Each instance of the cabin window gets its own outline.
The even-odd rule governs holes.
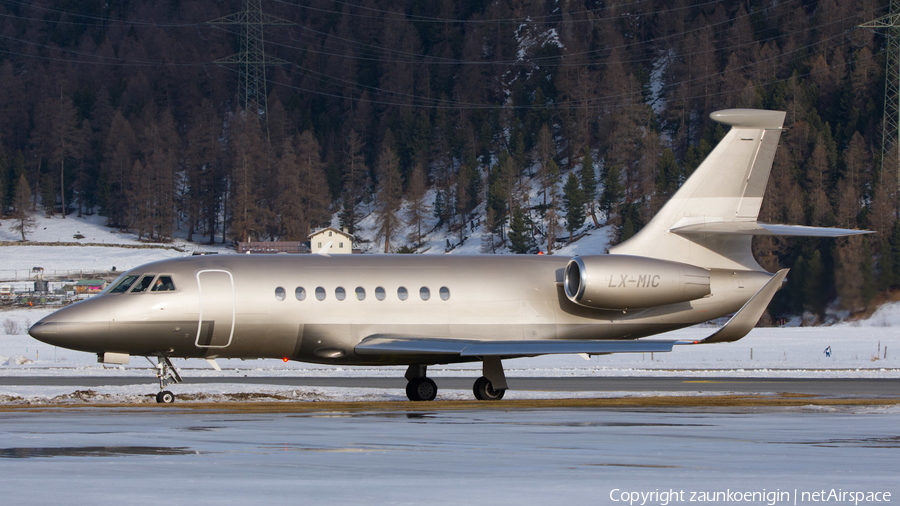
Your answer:
[[[285,289],[282,287],[277,287],[275,290],[275,296],[278,301],[282,301],[285,300],[286,294]]]
[[[302,301],[305,300],[306,296],[306,292],[304,288],[302,287],[297,287],[295,290],[295,296],[298,301]]]
[[[421,287],[420,290],[420,298],[424,301],[425,301],[429,300],[430,296],[430,290],[426,287]]]
[[[315,291],[317,300],[321,301],[325,300],[326,296],[325,288],[321,287],[317,287]]]
[[[408,296],[408,292],[406,288],[404,287],[399,287],[397,292],[398,298],[402,301],[403,301],[407,300]]]
[[[357,300],[361,301],[365,300],[366,296],[365,288],[361,287],[356,287],[355,292]]]
[[[130,293],[141,293],[147,291],[150,287],[155,276],[155,274],[151,274],[145,275],[135,284]]]
[[[441,299],[445,301],[449,300],[450,296],[450,293],[449,288],[445,287],[441,287],[439,291]]]
[[[174,291],[176,289],[173,281],[171,276],[161,275],[156,281],[150,291],[155,292]]]
[[[375,288],[375,295],[377,300],[382,301],[386,298],[386,292],[384,288],[380,286]]]
[[[337,300],[341,301],[345,300],[346,295],[345,290],[343,287],[337,287],[335,290],[335,296]]]
[[[125,277],[108,292],[110,293],[123,293],[127,291],[135,281],[139,277],[136,275],[130,275]]]

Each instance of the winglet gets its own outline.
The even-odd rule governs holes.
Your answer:
[[[329,241],[316,253],[321,256],[330,257],[329,252],[333,244],[333,241]]]
[[[757,323],[776,292],[780,289],[789,269],[782,269],[777,272],[736,314],[720,329],[705,339],[701,340],[700,344],[737,341],[746,335]]]

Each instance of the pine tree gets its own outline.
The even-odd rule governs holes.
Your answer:
[[[575,232],[583,226],[585,220],[584,209],[584,193],[578,179],[573,172],[570,172],[563,189],[563,200],[566,207],[566,228],[569,233],[569,242],[571,243]]]
[[[889,242],[890,248],[890,255],[893,260],[892,265],[891,279],[893,285],[900,283],[900,219],[894,221]]]
[[[379,160],[379,189],[377,194],[376,223],[378,228],[376,234],[378,240],[384,240],[384,252],[388,254],[391,250],[391,242],[403,222],[399,215],[399,209],[401,201],[402,185],[398,158],[390,143],[387,135]]]
[[[823,277],[823,266],[821,254],[819,249],[816,248],[806,267],[807,271],[803,286],[803,306],[805,310],[818,315],[823,310],[826,301],[825,288]]]
[[[539,167],[539,179],[541,186],[543,197],[543,205],[547,208],[547,196],[549,187],[553,184],[549,165],[555,150],[553,144],[553,138],[548,126],[545,123],[540,129],[538,136],[537,143],[535,148],[537,152]]]
[[[301,192],[304,187],[300,174],[297,157],[294,147],[292,138],[286,136],[282,141],[281,155],[276,164],[276,178],[279,191],[276,197],[275,206],[280,217],[278,235],[280,240],[287,241],[299,241],[305,239],[310,232],[305,226],[306,220]]]
[[[340,218],[342,227],[348,229],[351,234],[355,233],[358,218],[356,214],[356,206],[362,198],[367,177],[368,169],[365,165],[363,153],[364,146],[363,142],[354,130],[350,130],[345,140],[343,155],[342,181],[343,185],[343,208]]]
[[[31,200],[31,193],[29,185],[23,173],[19,178],[16,188],[13,203],[14,209],[12,230],[21,234],[22,242],[26,241],[26,233],[35,227],[36,221],[34,217],[27,211]]]
[[[862,243],[861,260],[860,269],[862,277],[861,296],[863,305],[867,308],[875,296],[877,287],[874,276],[872,261],[872,254],[867,237],[862,237]]]
[[[861,245],[862,238],[858,235],[846,238],[839,239],[836,244],[834,273],[836,290],[839,297],[841,306],[845,309],[854,312],[862,310],[865,306],[862,295],[864,278],[862,270]]]
[[[327,184],[324,163],[321,156],[321,148],[312,131],[306,130],[295,136],[296,155],[298,171],[298,197],[301,201],[303,218],[302,229],[305,238],[312,232],[313,228],[329,225],[332,215],[330,208],[331,198],[326,190]]]
[[[877,287],[880,290],[886,290],[892,287],[895,282],[894,275],[895,263],[896,259],[894,257],[889,238],[882,238],[881,243],[879,265],[879,273]]]
[[[408,240],[414,244],[416,248],[421,247],[422,243],[422,226],[425,221],[429,208],[425,201],[426,189],[425,172],[422,164],[417,164],[413,169],[408,186],[408,204],[407,211],[408,223],[415,228],[414,232],[411,232]]]
[[[504,235],[503,230],[503,223],[505,222],[507,214],[507,193],[504,186],[504,181],[500,174],[500,170],[496,165],[489,174],[488,183],[487,208],[491,210],[493,214],[493,220],[491,220],[494,225],[492,232],[500,236],[502,241]]]
[[[682,175],[673,151],[667,148],[663,151],[658,164],[657,189],[657,195],[656,200],[661,202],[657,203],[657,208],[661,208],[664,203],[671,197],[682,183]]]
[[[593,221],[595,227],[599,227],[600,225],[597,219],[595,209],[595,203],[597,199],[597,184],[596,173],[590,148],[586,146],[584,149],[584,155],[582,160],[581,185],[585,200],[588,205],[589,213]]]
[[[57,103],[53,121],[50,153],[53,161],[59,164],[59,186],[62,209],[62,218],[66,218],[67,207],[66,196],[67,185],[65,161],[72,157],[77,157],[85,147],[86,138],[77,127],[77,112],[70,99],[64,97],[60,88],[60,95]]]
[[[437,227],[445,223],[447,214],[446,211],[446,193],[443,191],[438,191],[435,196],[435,200],[433,206],[433,216],[438,220]]]
[[[8,191],[9,186],[7,180],[8,169],[6,165],[6,159],[0,154],[0,220],[2,220],[5,214]]]
[[[536,247],[534,239],[528,229],[525,218],[525,213],[520,207],[516,206],[513,211],[508,235],[510,242],[510,251],[517,254],[527,254],[533,252]]]
[[[790,295],[790,311],[795,314],[801,313],[804,309],[803,305],[805,300],[804,293],[804,285],[806,281],[807,274],[807,263],[802,253],[792,262],[792,266],[788,280],[788,291]]]
[[[55,178],[49,174],[46,173],[42,174],[40,179],[41,185],[40,190],[42,206],[46,217],[52,217],[55,211],[56,203],[56,195]]]
[[[547,196],[549,199],[549,204],[545,212],[547,247],[547,254],[552,254],[554,243],[556,239],[561,215],[560,196],[558,184],[560,176],[559,168],[555,161],[551,159],[547,165],[547,178],[550,184],[547,189]]]
[[[612,215],[618,212],[620,203],[624,196],[624,189],[621,183],[621,177],[618,167],[613,166],[608,169],[604,183],[604,187],[599,200],[599,208],[606,216],[608,222]]]

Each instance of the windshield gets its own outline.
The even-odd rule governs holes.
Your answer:
[[[153,286],[151,290],[153,292],[157,292],[172,291],[176,290],[174,283],[171,276],[165,275],[160,275],[157,279]]]
[[[128,290],[128,289],[135,281],[139,277],[136,275],[123,275],[118,282],[113,284],[111,289],[107,293],[113,294],[118,293],[122,293]]]
[[[153,278],[157,275],[153,274],[145,274],[138,283],[134,285],[134,288],[132,288],[131,293],[140,293],[146,291],[151,286]]]

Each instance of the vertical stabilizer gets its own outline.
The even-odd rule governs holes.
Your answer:
[[[740,109],[713,112],[710,116],[714,121],[733,127],[656,216],[632,238],[612,248],[610,253],[642,256],[691,264],[706,268],[763,270],[753,258],[750,245],[753,234],[693,233],[689,235],[672,232],[677,228],[686,230],[706,225],[737,229],[756,224],[786,112]]]

